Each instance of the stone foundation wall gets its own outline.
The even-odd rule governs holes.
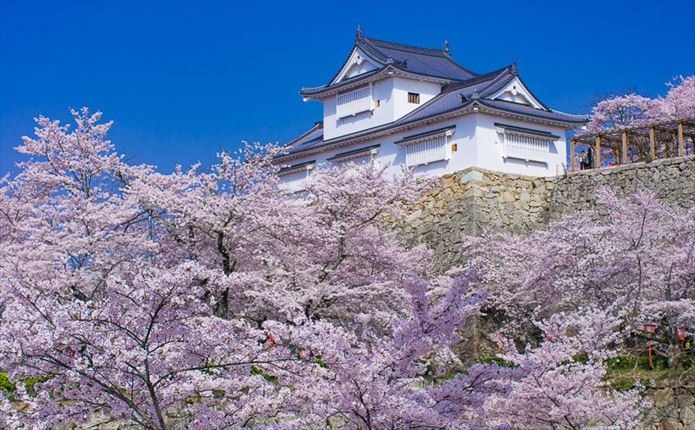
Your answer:
[[[680,378],[674,378],[655,381],[653,386],[645,389],[645,397],[653,404],[644,414],[643,421],[644,429],[665,430],[690,430],[695,429],[695,377],[685,375]]]
[[[593,170],[574,172],[562,177],[555,178],[555,186],[548,202],[548,209],[551,220],[572,212],[589,209],[596,205],[595,191],[602,186],[608,186],[622,196],[632,195],[641,190],[653,190],[661,200],[687,208],[695,206],[695,158],[691,156],[662,160],[657,160],[650,163],[636,163],[628,165]]]
[[[498,230],[518,232],[526,232],[541,227],[546,224],[548,217],[548,202],[554,185],[552,180],[514,175],[506,175],[475,168],[470,168],[453,174],[444,176],[440,180],[440,185],[421,199],[400,227],[401,236],[407,245],[423,243],[433,250],[437,268],[443,270],[456,264],[466,236],[479,235]]]
[[[441,177],[439,186],[421,199],[399,229],[404,242],[409,245],[424,243],[434,251],[438,269],[443,270],[457,264],[460,250],[467,235],[479,235],[494,231],[507,231],[523,233],[546,226],[549,222],[570,213],[593,208],[597,204],[596,191],[604,186],[614,189],[619,195],[630,195],[639,190],[653,190],[665,201],[688,207],[695,207],[695,157],[692,156],[592,170],[573,172],[563,176],[544,178],[502,174],[476,168],[471,168]]]

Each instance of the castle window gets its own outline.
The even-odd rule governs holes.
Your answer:
[[[446,142],[446,137],[443,136],[417,142],[406,146],[406,165],[409,167],[426,164],[447,159]]]
[[[336,166],[343,167],[348,164],[351,163],[355,165],[363,165],[370,164],[374,161],[374,157],[378,152],[380,144],[376,144],[371,146],[354,150],[341,153],[327,159],[330,161]]]
[[[505,134],[504,143],[504,153],[505,157],[546,163],[548,162],[549,146],[550,141],[542,138],[514,133]]]
[[[360,165],[364,165],[369,164],[373,161],[373,157],[370,153],[366,153],[352,158],[339,159],[333,161],[334,166],[343,167],[349,164]]]
[[[313,162],[299,164],[294,166],[290,166],[282,169],[278,172],[279,184],[282,187],[291,190],[298,190],[303,188],[304,182],[310,178],[312,170],[314,166],[314,162]]]
[[[449,137],[453,135],[454,131],[453,127],[440,129],[405,138],[395,143],[405,148],[405,156],[406,166],[410,167],[429,164],[435,162],[448,160],[450,156],[450,152],[448,143]]]
[[[550,144],[560,137],[545,131],[522,128],[522,127],[500,124],[495,124],[498,132],[502,134],[503,138],[503,146],[502,144],[503,157],[545,163],[549,163]]]
[[[337,95],[336,108],[336,114],[338,118],[343,118],[359,114],[360,113],[370,111],[373,109],[372,93],[372,87],[370,85],[356,90]]]
[[[421,94],[417,93],[408,92],[408,101],[409,103],[418,104],[420,103],[420,95]]]

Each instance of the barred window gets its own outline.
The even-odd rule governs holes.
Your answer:
[[[374,157],[372,153],[365,153],[358,156],[349,157],[338,159],[332,160],[332,163],[336,166],[340,167],[344,167],[349,164],[360,165],[365,165],[373,163]]]
[[[358,114],[359,113],[372,110],[372,93],[371,86],[366,86],[350,92],[338,95],[336,103],[336,114],[338,118],[342,118]]]
[[[528,161],[535,161],[547,163],[548,161],[550,140],[546,138],[538,137],[527,135],[508,132],[504,134],[504,143],[503,148],[505,157],[520,159]]]
[[[304,182],[310,178],[311,174],[311,170],[306,168],[294,170],[283,173],[278,174],[280,186],[284,188],[293,189],[298,189],[302,188]]]
[[[406,156],[406,166],[410,167],[420,165],[426,164],[447,159],[447,150],[446,146],[447,138],[444,134],[433,138],[412,143],[405,146]]]
[[[418,104],[420,103],[420,94],[418,93],[408,92],[408,101],[409,103]]]

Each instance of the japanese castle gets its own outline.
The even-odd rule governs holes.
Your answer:
[[[275,160],[284,167],[280,170],[281,182],[289,188],[298,190],[315,169],[351,162],[360,164],[371,163],[377,167],[386,167],[395,174],[405,166],[413,169],[418,175],[437,176],[471,167],[478,167],[498,172],[536,176],[551,176],[564,173],[567,156],[566,132],[585,123],[588,117],[555,111],[541,102],[521,78],[515,64],[484,74],[474,73],[453,60],[446,41],[442,49],[427,49],[378,40],[366,36],[358,29],[354,46],[341,68],[328,84],[316,87],[302,88],[301,93],[305,101],[316,100],[323,103],[323,120],[286,145],[287,152]]]

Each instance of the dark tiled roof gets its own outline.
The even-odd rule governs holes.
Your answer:
[[[494,125],[512,131],[516,131],[522,133],[551,138],[559,140],[560,136],[555,135],[550,132],[546,131],[532,129],[511,125],[499,123],[495,123]]]
[[[429,49],[410,46],[374,39],[363,36],[356,40],[356,46],[363,49],[368,54],[377,56],[376,60],[386,62],[390,57],[399,68],[415,73],[457,80],[471,79],[475,74],[456,63],[447,52],[443,50]]]
[[[389,66],[383,66],[365,73],[348,78],[345,79],[335,84],[331,85],[329,84],[316,87],[306,87],[302,88],[300,94],[310,96],[308,95],[318,94],[323,92],[327,90],[331,90],[340,88],[362,80],[369,77],[373,76],[385,71]]]
[[[494,109],[500,110],[511,113],[519,114],[525,116],[530,116],[542,119],[567,123],[578,124],[586,123],[588,121],[588,117],[584,115],[576,115],[550,110],[543,110],[534,108],[523,104],[500,100],[483,99],[478,101],[484,106]]]
[[[408,136],[403,138],[398,141],[394,142],[397,146],[398,145],[406,143],[416,140],[432,136],[438,135],[450,130],[455,130],[456,126],[449,126],[433,130]]]
[[[376,145],[372,145],[365,147],[359,148],[354,150],[343,152],[337,154],[332,157],[328,158],[329,161],[336,160],[342,158],[348,157],[354,155],[371,151],[372,150],[380,147],[380,144],[374,144]]]
[[[511,65],[467,80],[461,81],[448,85],[443,88],[443,92],[451,92],[455,91],[470,99],[475,93],[480,97],[488,97],[500,90],[511,81],[516,75],[516,69]]]
[[[395,121],[385,124],[323,141],[322,135],[323,129],[313,129],[304,134],[309,137],[312,132],[322,134],[311,139],[296,140],[288,146],[287,156],[363,137],[372,134],[424,120],[477,105],[493,110],[506,112],[523,116],[562,123],[578,125],[587,122],[587,117],[548,110],[538,109],[522,104],[499,100],[463,98],[460,91],[451,91],[437,96],[410,113]]]
[[[302,146],[309,145],[316,142],[323,142],[323,123],[320,121],[315,123],[312,127],[301,135],[288,143],[286,146],[290,147],[290,149],[295,148],[301,148]]]
[[[482,75],[477,75],[456,64],[445,50],[426,49],[377,40],[358,35],[355,46],[361,48],[372,60],[378,62],[380,67],[372,71],[344,80],[339,83],[311,89],[315,94],[359,81],[364,78],[396,69],[421,75],[445,77],[451,82],[443,87],[441,93],[411,112],[392,122],[323,141],[322,124],[317,124],[301,136],[288,144],[288,156],[302,152],[366,137],[374,133],[382,133],[387,130],[434,118],[452,112],[465,110],[477,106],[484,110],[499,112],[567,124],[581,124],[587,122],[587,117],[554,111],[542,104],[535,95],[531,94],[541,105],[541,109],[518,103],[490,99],[516,78],[521,79],[515,63],[504,68]],[[522,80],[522,84],[531,92],[529,87]]]
[[[278,174],[280,174],[299,169],[306,167],[310,165],[315,164],[315,160],[311,160],[311,161],[304,162],[284,167],[278,170]]]
[[[390,66],[405,72],[428,77],[437,78],[453,81],[459,81],[473,78],[477,75],[456,63],[446,51],[416,47],[378,40],[358,35],[353,49],[358,48],[377,63],[377,69],[343,80],[339,83],[331,84],[340,72],[335,75],[328,84],[316,87],[303,88],[300,94],[307,95],[319,94],[325,91],[335,89],[377,74]],[[349,55],[341,68],[346,64],[350,57]]]

